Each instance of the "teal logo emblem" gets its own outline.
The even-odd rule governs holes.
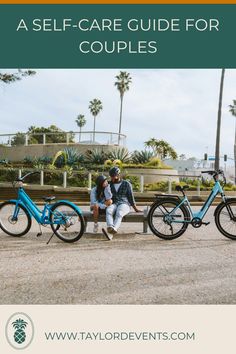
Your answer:
[[[33,339],[34,335],[34,328],[33,323],[31,319],[27,314],[18,312],[14,314],[8,319],[5,330],[6,336],[6,338],[8,342],[13,348],[18,349],[24,349],[28,347],[31,343]]]

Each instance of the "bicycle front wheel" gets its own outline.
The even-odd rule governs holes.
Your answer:
[[[65,202],[58,202],[52,206],[50,214],[50,219],[51,227],[56,236],[60,239],[65,242],[71,243],[76,241],[80,239],[84,233],[85,225],[83,217],[74,206]]]
[[[32,221],[30,216],[27,210],[24,206],[20,205],[16,205],[16,202],[11,202],[9,201],[2,203],[0,206],[0,228],[6,233],[11,236],[19,237],[24,235],[30,230]]]
[[[148,223],[151,230],[155,235],[163,239],[168,240],[172,240],[182,235],[186,230],[188,226],[189,215],[188,211],[184,205],[178,206],[180,201],[173,199],[161,199],[156,202],[152,205],[148,214]]]
[[[229,200],[225,203],[221,203],[217,209],[215,215],[215,222],[218,229],[223,235],[231,239],[236,240],[236,199],[231,199],[233,200]]]

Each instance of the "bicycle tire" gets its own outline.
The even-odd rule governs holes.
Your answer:
[[[179,201],[173,198],[164,198],[158,200],[154,202],[149,211],[147,219],[148,219],[148,224],[153,234],[162,239],[168,240],[172,240],[177,238],[181,236],[186,230],[188,226],[188,222],[184,221],[190,219],[189,211],[187,209],[184,205],[179,206],[178,210],[182,213],[177,215],[172,216],[173,221],[167,220],[169,214],[175,207],[179,205]],[[183,223],[178,223],[172,222],[177,218],[183,218]],[[162,221],[163,225],[160,224],[156,226],[154,219]],[[161,231],[163,226],[165,226],[167,231],[168,227],[170,231],[165,233]],[[174,233],[173,225],[179,225],[179,228]],[[156,216],[155,214],[156,211]]]
[[[236,199],[231,199],[227,200],[224,204],[224,202],[220,204],[217,208],[215,212],[215,222],[218,229],[224,236],[233,240],[236,240]],[[234,218],[233,221],[229,214],[229,212],[227,208],[229,208],[232,212]],[[234,232],[230,234],[229,230],[230,226]]]
[[[10,231],[12,230],[7,229],[6,224],[3,220],[4,214],[3,209],[4,208],[11,205],[13,206],[14,204],[14,210],[16,206],[16,202],[10,201],[6,201],[0,205],[0,227],[5,233],[11,236],[18,237],[25,236],[23,235],[27,234],[31,227],[32,223],[32,221],[29,213],[26,208],[22,205],[18,203],[18,206],[21,211],[23,217],[26,217],[27,223],[26,225],[20,233],[19,230],[19,222],[18,224],[16,223],[19,221],[19,217],[17,221],[13,221],[10,217],[11,215],[10,214],[7,218],[9,225],[16,225],[16,232]],[[23,219],[22,217],[21,220]]]
[[[54,204],[51,208],[50,217],[50,221],[51,227],[55,235],[64,242],[71,243],[78,241],[82,236],[85,230],[85,224],[83,216],[78,211],[76,207],[68,203],[64,202],[59,202]],[[71,223],[67,225],[61,224],[54,224],[56,217],[60,218],[64,216],[67,222]],[[79,230],[72,229],[76,222],[78,219],[79,226]],[[73,224],[72,222],[73,219]]]

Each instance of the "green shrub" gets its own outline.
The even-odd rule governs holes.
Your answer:
[[[82,173],[83,172],[79,173],[74,173],[69,177],[68,178],[67,183],[68,187],[88,187],[88,174],[86,173]]]
[[[158,182],[150,184],[146,184],[144,185],[144,189],[147,191],[155,191],[168,192],[168,182],[166,181],[161,181],[159,182]]]
[[[108,159],[104,162],[104,166],[108,168],[111,168],[113,165],[113,161],[109,159]]]
[[[0,171],[0,181],[3,182],[13,182],[18,176],[18,171],[13,169],[14,168],[7,168],[3,170],[2,168]]]
[[[124,175],[123,178],[131,183],[132,187],[134,191],[139,191],[140,189],[140,180],[138,176],[136,176]]]
[[[161,166],[161,160],[159,158],[155,157],[154,157],[152,158],[151,158],[149,162],[146,163],[146,166],[150,166],[158,168]]]
[[[53,172],[53,169],[52,172],[49,172],[48,171],[44,173],[44,184],[49,185],[53,185],[62,186],[63,182],[63,173],[61,173]]]

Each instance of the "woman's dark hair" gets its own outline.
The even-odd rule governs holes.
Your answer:
[[[104,197],[104,191],[103,184],[105,180],[107,180],[106,176],[100,175],[102,176],[98,176],[96,180],[96,185],[97,187],[96,192],[96,196],[98,201],[102,200]]]

